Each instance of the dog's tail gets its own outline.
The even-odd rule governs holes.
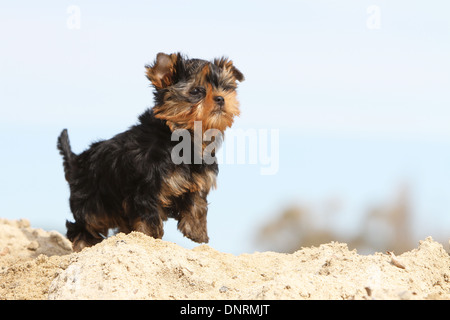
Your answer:
[[[69,183],[69,179],[72,169],[72,162],[74,158],[76,155],[72,152],[69,140],[67,129],[64,129],[58,138],[57,143],[57,147],[59,150],[63,158],[63,164],[65,176],[66,179]]]

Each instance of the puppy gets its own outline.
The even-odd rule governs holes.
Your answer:
[[[218,171],[217,161],[193,161],[207,145],[203,142],[199,151],[194,145],[194,129],[200,125],[202,133],[212,128],[222,133],[232,125],[234,119],[240,112],[236,93],[237,83],[244,80],[243,74],[226,58],[216,59],[211,62],[199,59],[189,59],[179,53],[169,54],[159,53],[154,63],[146,66],[146,75],[154,87],[155,105],[141,114],[137,124],[110,139],[93,143],[88,149],[77,155],[71,151],[67,130],[63,130],[56,145],[62,155],[65,177],[70,187],[70,206],[75,222],[66,221],[67,237],[73,244],[74,251],[78,251],[101,241],[111,228],[121,232],[139,231],[155,238],[163,238],[163,221],[172,218],[178,220],[177,228],[188,238],[199,243],[208,242],[207,225],[207,196],[211,188],[215,188]],[[179,141],[172,141],[173,133],[181,131],[187,132],[191,138],[192,152],[186,153],[188,161],[174,163],[172,151]]]

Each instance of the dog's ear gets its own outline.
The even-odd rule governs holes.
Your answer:
[[[146,76],[152,83],[157,90],[165,88],[173,84],[175,77],[177,61],[180,55],[175,53],[169,55],[164,53],[158,53],[155,62],[151,65],[146,65]]]
[[[232,74],[235,79],[241,82],[245,80],[245,78],[243,74],[234,66],[232,60],[228,60],[227,58],[223,57],[222,58],[214,60],[214,64],[220,68],[224,70],[226,70]]]
[[[246,79],[245,78],[241,71],[240,71],[235,67],[233,65],[232,71],[233,69],[233,74],[238,81],[242,82]]]

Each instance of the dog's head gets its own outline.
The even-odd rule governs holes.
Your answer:
[[[240,114],[236,91],[238,81],[242,82],[244,78],[243,74],[233,65],[232,61],[225,58],[216,59],[212,62],[199,59],[188,59],[179,53],[167,54],[159,52],[154,63],[146,66],[146,75],[156,89],[155,96],[156,103],[153,111],[156,117],[165,121],[172,131],[176,129],[184,129],[193,130],[195,121],[201,121],[203,130],[212,129],[217,129],[223,132],[226,128],[231,126],[235,117]]]

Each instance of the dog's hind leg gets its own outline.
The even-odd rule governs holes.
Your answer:
[[[102,241],[104,239],[98,234],[94,234],[88,231],[85,224],[77,221],[73,222],[66,221],[67,234],[67,238],[72,242],[73,251],[78,252],[82,250],[83,248],[92,246]]]

